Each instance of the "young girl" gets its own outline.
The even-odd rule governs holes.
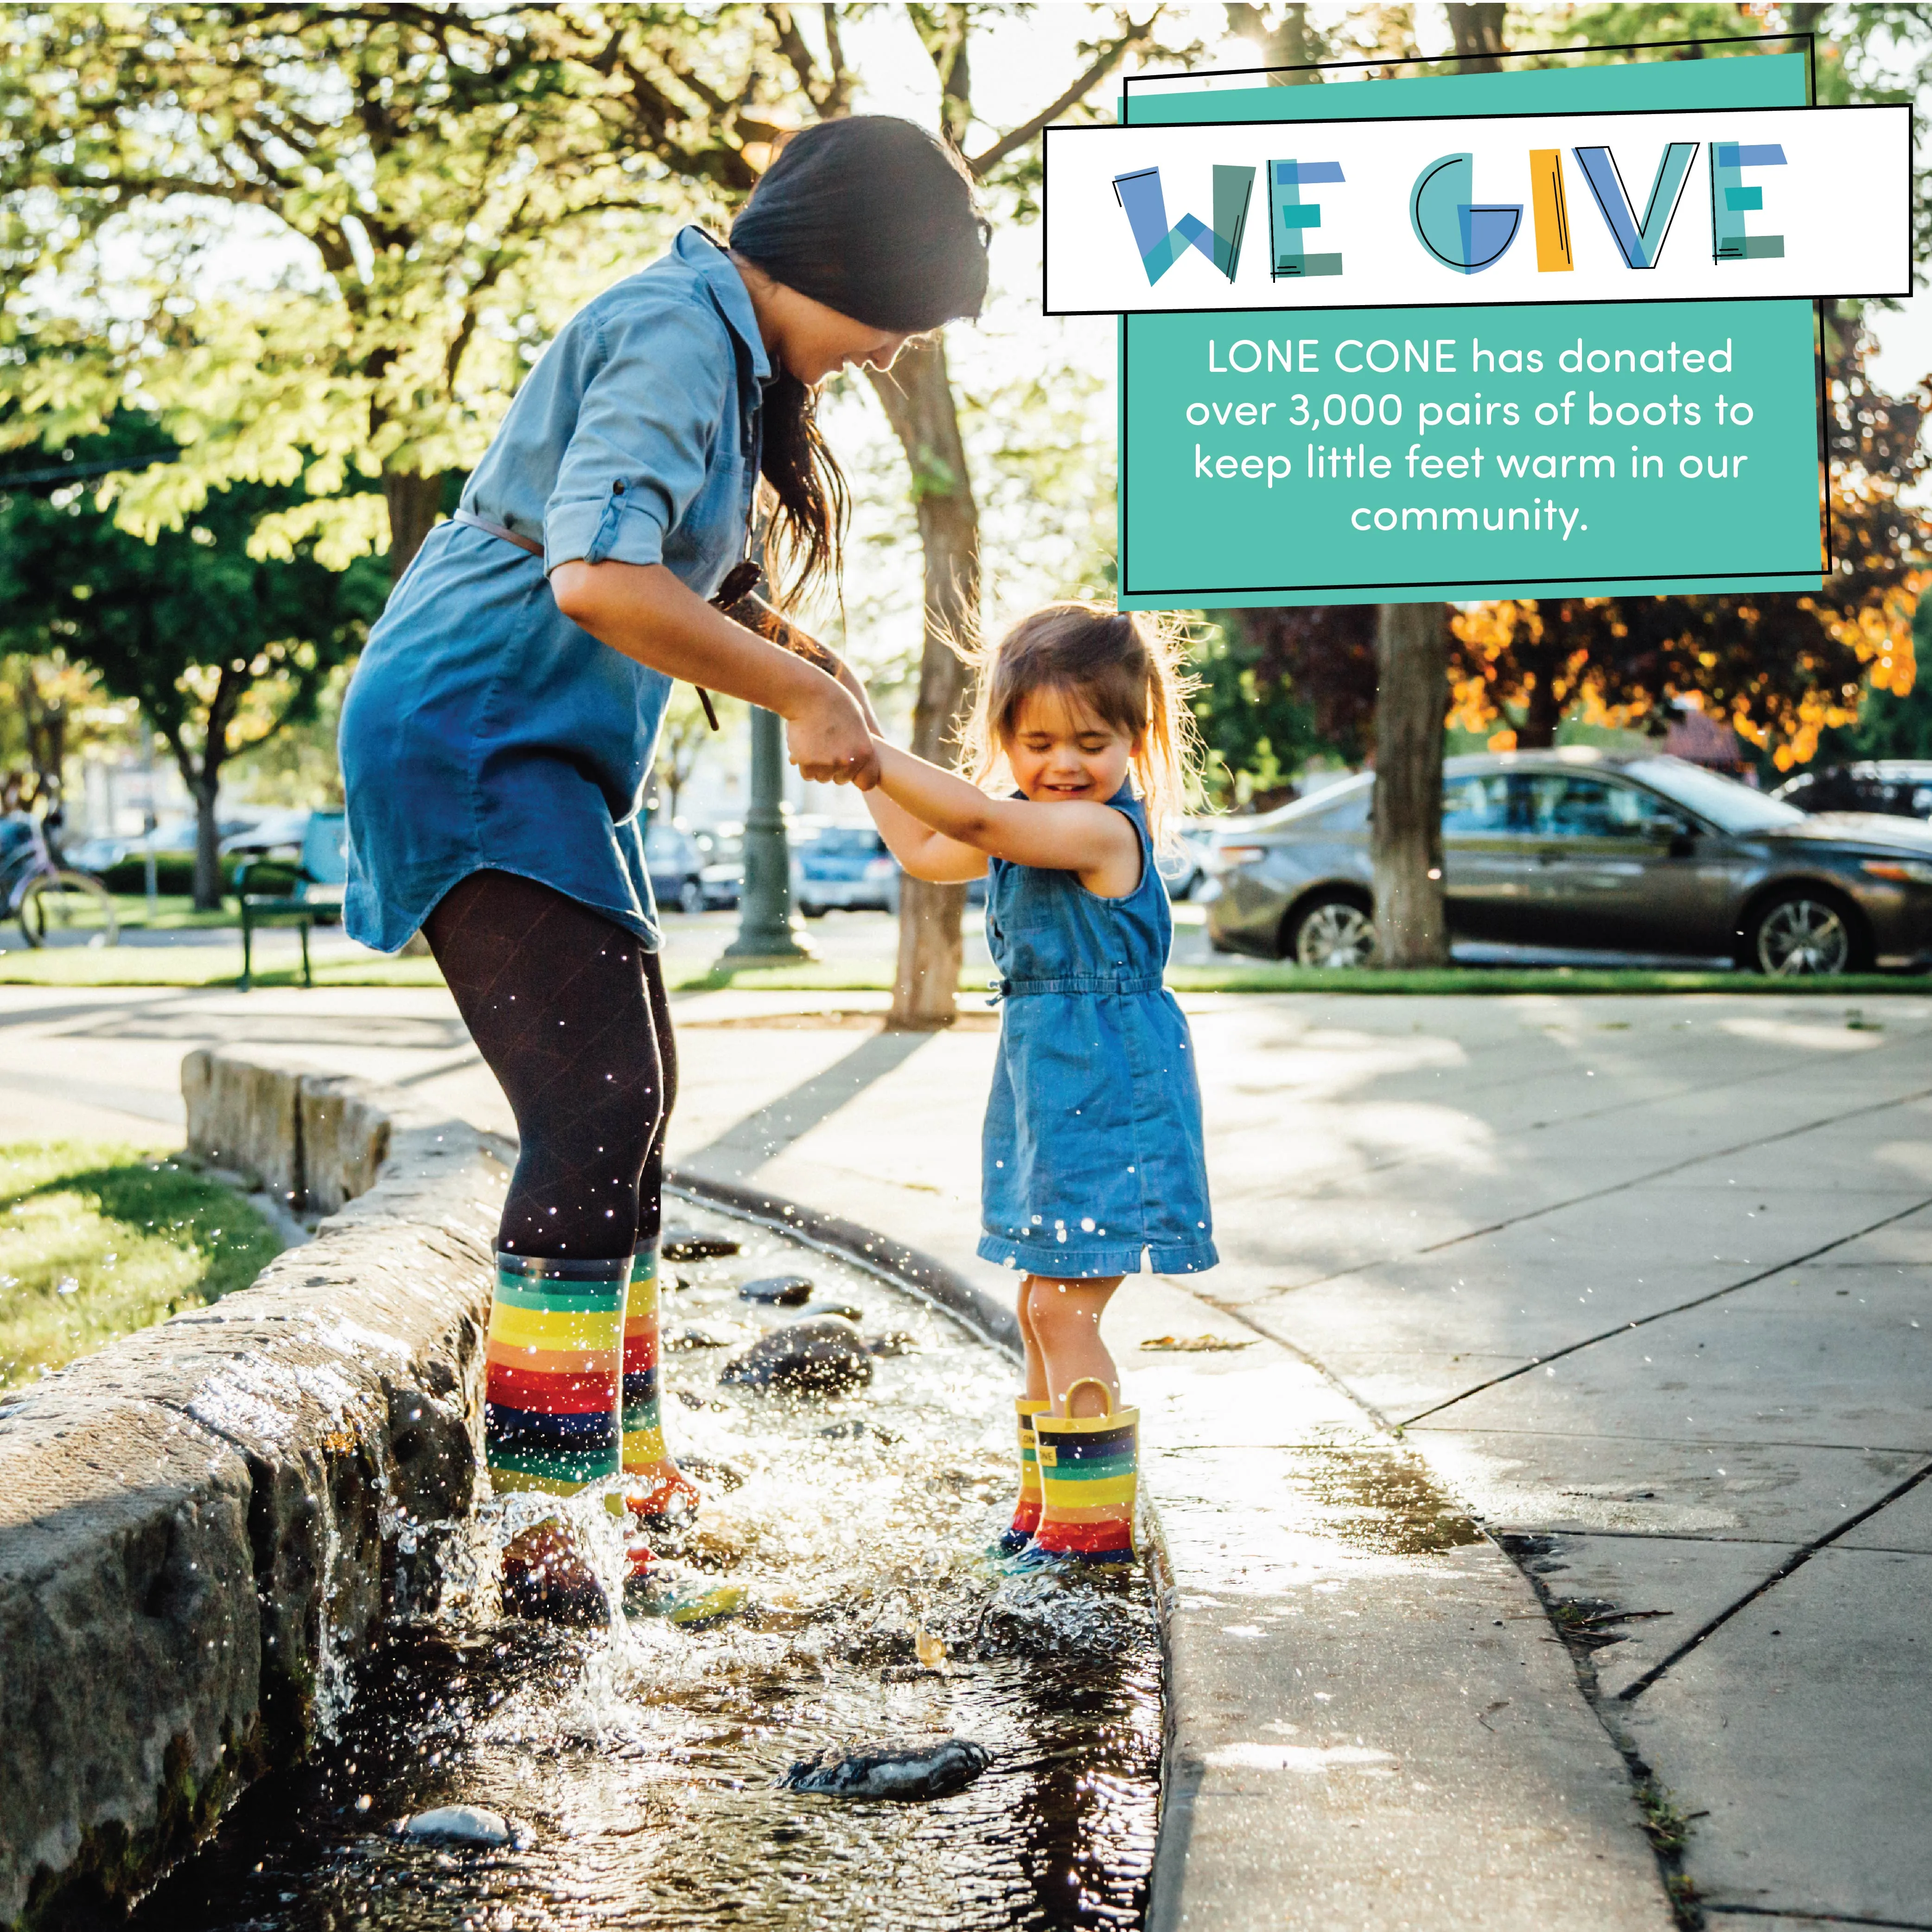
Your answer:
[[[970,741],[974,783],[882,743],[879,784],[866,797],[881,834],[908,872],[930,881],[988,878],[988,942],[1001,975],[1002,1031],[983,1136],[982,1256],[1022,1271],[1018,1302],[1028,1383],[1018,1407],[1022,1488],[1006,1550],[1113,1563],[1132,1558],[1138,1412],[1120,1408],[1118,1371],[1099,1333],[1102,1312],[1127,1272],[1193,1273],[1215,1264],[1196,1078],[1186,1021],[1161,982],[1173,928],[1154,851],[1186,786],[1192,734],[1174,643],[1141,616],[1068,602],[1033,613],[983,657]],[[1003,757],[1018,791],[1001,800],[980,788]]]

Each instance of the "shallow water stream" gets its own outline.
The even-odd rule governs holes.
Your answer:
[[[777,1237],[712,1216],[675,1217],[742,1239],[737,1257],[667,1266],[665,1419],[674,1450],[706,1474],[706,1508],[674,1561],[692,1582],[722,1576],[746,1588],[745,1612],[701,1628],[634,1615],[612,1631],[568,1632],[498,1618],[486,1582],[505,1525],[489,1510],[446,1549],[442,1606],[398,1628],[380,1657],[331,1688],[340,1712],[332,1742],[308,1764],[251,1791],[210,1846],[148,1899],[133,1922],[142,1932],[542,1932],[582,1927],[1049,1928],[1138,1924],[1154,1852],[1160,1738],[1157,1633],[1144,1577],[1097,1581],[1007,1574],[984,1553],[1011,1496],[1012,1367],[925,1304]],[[879,1358],[870,1390],[837,1401],[788,1402],[720,1384],[723,1363],[766,1329],[842,1304],[874,1339],[897,1330],[904,1352]],[[962,1792],[920,1804],[858,1803],[785,1790],[780,1777],[808,1755],[954,1735],[987,1747],[991,1768]],[[453,1802],[490,1807],[518,1827],[515,1849],[460,1852],[400,1838],[392,1828],[412,1811]],[[796,1270],[817,1284],[805,1309],[764,1309],[738,1298],[740,1280]],[[693,1332],[725,1346],[677,1348]]]

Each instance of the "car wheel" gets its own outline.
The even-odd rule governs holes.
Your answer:
[[[1864,964],[1863,933],[1855,926],[1856,916],[1843,902],[1821,890],[1799,887],[1780,892],[1761,904],[1751,916],[1744,934],[1739,964],[1769,976],[1810,976],[1860,970]]]
[[[688,915],[700,914],[705,909],[705,897],[701,882],[695,878],[687,878],[680,886],[677,897],[677,904],[680,911]]]
[[[1372,914],[1360,900],[1341,892],[1318,895],[1299,908],[1292,918],[1283,952],[1304,968],[1331,969],[1363,967],[1372,962],[1374,950]]]

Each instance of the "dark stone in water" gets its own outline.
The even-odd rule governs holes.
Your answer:
[[[674,1331],[665,1337],[664,1346],[667,1352],[685,1352],[730,1347],[741,1337],[742,1332],[711,1328],[701,1324],[692,1324]]]
[[[819,1312],[836,1315],[856,1323],[863,1320],[863,1310],[848,1303],[820,1304]]]
[[[740,1283],[737,1292],[742,1300],[770,1305],[796,1307],[806,1304],[812,1294],[814,1284],[808,1278],[796,1275],[782,1275],[746,1280]]]
[[[896,1444],[903,1439],[898,1433],[864,1418],[849,1418],[826,1426],[817,1432],[821,1438],[836,1440],[870,1438],[885,1445]]]
[[[741,1488],[746,1480],[743,1472],[734,1466],[722,1461],[687,1455],[680,1457],[680,1467],[696,1480],[717,1487],[728,1492]]]
[[[771,1331],[724,1366],[719,1380],[764,1392],[816,1396],[841,1395],[866,1386],[872,1378],[873,1366],[856,1326],[842,1317],[820,1315],[785,1324]]]
[[[661,1252],[663,1259],[676,1262],[698,1261],[734,1256],[741,1251],[741,1244],[731,1238],[686,1228],[665,1229],[663,1237]]]
[[[906,1801],[941,1797],[964,1788],[987,1769],[992,1756],[984,1747],[965,1738],[951,1737],[944,1740],[844,1756],[825,1751],[794,1766],[782,1781],[785,1787],[797,1791],[850,1798]]]
[[[875,1337],[867,1344],[868,1353],[878,1358],[896,1357],[920,1352],[920,1344],[917,1336],[905,1330],[889,1330]]]

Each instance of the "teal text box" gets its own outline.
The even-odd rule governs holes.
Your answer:
[[[1142,315],[1124,319],[1120,332],[1120,602],[1125,608],[1268,605],[1817,587],[1823,571],[1816,350],[1812,304],[1786,301]],[[1321,118],[1628,107],[1802,104],[1808,93],[1802,56],[1756,57],[1129,98],[1134,122]],[[1318,161],[1318,129],[1310,128],[1295,159]]]

